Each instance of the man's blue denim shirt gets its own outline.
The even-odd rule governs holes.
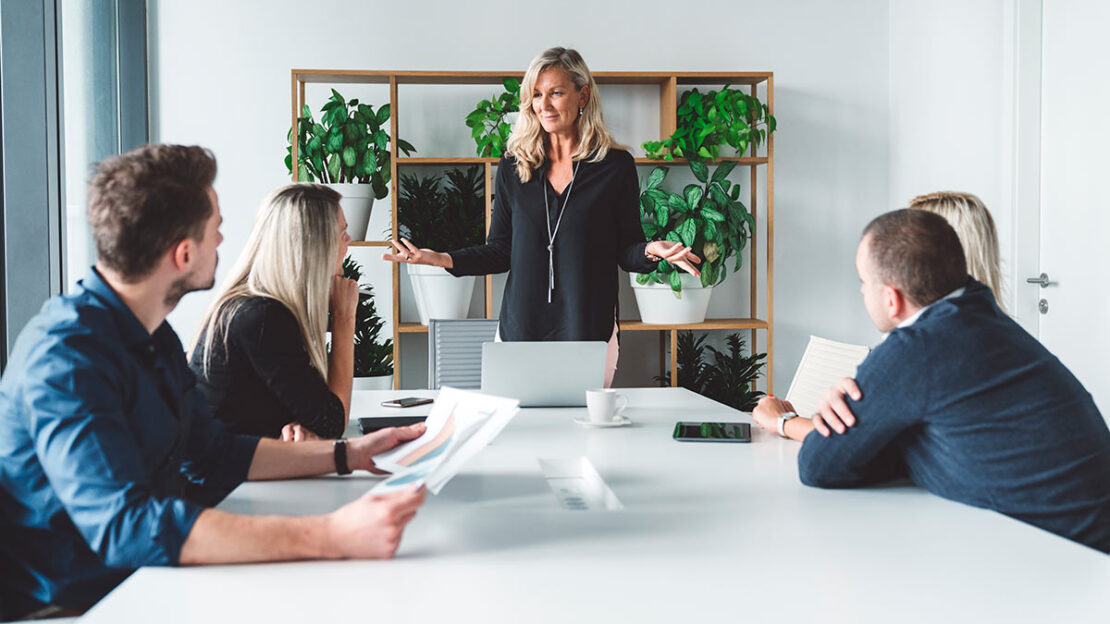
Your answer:
[[[3,582],[2,602],[10,617],[48,604],[87,609],[139,566],[176,565],[184,542],[203,506],[186,499],[186,485],[231,489],[246,478],[259,438],[230,435],[210,414],[185,359],[180,339],[166,321],[151,335],[94,268],[73,294],[51,298],[20,334],[0,384],[0,571]]]

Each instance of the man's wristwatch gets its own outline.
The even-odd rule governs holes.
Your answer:
[[[796,412],[791,411],[780,415],[777,419],[777,427],[778,433],[781,437],[786,438],[788,437],[785,432],[785,425],[788,420],[795,418],[799,416]]]
[[[334,459],[336,471],[339,475],[346,475],[352,472],[348,465],[347,458],[347,440],[343,439],[338,439],[334,441],[333,449],[334,451]]]

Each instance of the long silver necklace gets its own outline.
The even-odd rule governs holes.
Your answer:
[[[547,296],[547,302],[551,304],[552,298],[552,293],[555,287],[554,274],[554,254],[553,249],[556,236],[568,203],[580,163],[582,161],[578,161],[575,165],[571,181],[566,188],[566,193],[564,197],[563,205],[558,215],[555,227],[553,232],[550,223],[550,213],[547,189],[548,181],[544,175],[544,183],[543,192],[545,203],[545,223],[549,243],[547,247],[549,259],[549,286]]]

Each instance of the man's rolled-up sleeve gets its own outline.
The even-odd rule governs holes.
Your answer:
[[[193,483],[206,487],[232,489],[247,480],[250,466],[260,438],[255,436],[230,434],[221,423],[212,416],[199,389],[193,388],[186,399],[190,407],[191,429],[182,469],[185,474]]]
[[[140,447],[125,418],[122,383],[113,367],[90,359],[83,354],[97,350],[81,348],[96,338],[84,336],[44,345],[38,357],[29,358],[28,379],[35,380],[25,389],[24,396],[36,453],[52,488],[85,541],[107,566],[121,568],[177,564],[182,546],[203,507],[179,498],[155,496],[142,462]]]
[[[900,343],[900,336],[893,334],[874,350],[858,368],[856,380],[862,394],[861,401],[846,400],[856,419],[856,424],[841,434],[833,432],[828,438],[813,430],[804,440],[798,456],[799,479],[806,485],[825,488],[845,488],[863,486],[904,477],[906,472],[895,442],[898,436],[922,420],[921,405],[916,403],[927,389],[927,371],[920,368]]]

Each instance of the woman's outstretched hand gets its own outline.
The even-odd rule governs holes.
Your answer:
[[[647,253],[660,258],[699,278],[701,273],[693,264],[701,264],[701,259],[693,253],[690,247],[686,247],[679,243],[671,241],[653,241],[646,246]]]
[[[397,263],[430,265],[449,269],[453,268],[453,260],[449,254],[427,249],[418,248],[405,238],[401,238],[399,242],[395,240],[390,240],[397,252],[383,254],[381,259]]]

